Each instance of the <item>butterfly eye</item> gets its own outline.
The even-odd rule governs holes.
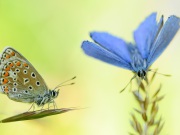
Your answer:
[[[34,79],[36,76],[34,72],[32,72],[31,75]]]
[[[17,88],[13,87],[15,88],[12,88],[13,93],[14,92],[17,92]]]
[[[146,76],[146,71],[143,70],[143,76]]]
[[[139,70],[138,73],[137,73],[140,78],[141,74]]]
[[[55,97],[56,96],[56,92],[54,91],[52,91],[51,94],[52,97]]]

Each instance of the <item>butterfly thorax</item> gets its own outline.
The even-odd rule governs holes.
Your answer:
[[[36,98],[34,100],[34,104],[35,102],[38,106],[42,106],[46,104],[46,103],[50,103],[53,102],[54,99],[58,96],[59,92],[59,91],[52,90],[48,90],[44,95],[40,95]]]
[[[131,64],[133,68],[134,72],[136,72],[138,76],[142,79],[144,79],[146,75],[147,65],[146,59],[143,59],[141,55],[139,53],[137,49],[136,48],[132,54],[132,60]]]

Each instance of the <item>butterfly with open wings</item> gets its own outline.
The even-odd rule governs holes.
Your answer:
[[[163,21],[163,15],[158,23],[156,20],[157,13],[153,13],[147,17],[144,22],[141,23],[141,24],[134,33],[135,44],[129,43],[127,43],[123,40],[106,32],[94,32],[90,33],[90,37],[94,40],[95,43],[88,41],[84,41],[81,46],[84,52],[88,55],[95,58],[113,65],[126,69],[130,70],[136,73],[132,79],[130,80],[133,80],[137,75],[141,80],[146,79],[146,75],[147,71],[150,71],[149,67],[153,64],[155,60],[159,57],[169,44],[179,29],[180,27],[180,18],[177,17],[173,15],[169,17],[165,23]]]

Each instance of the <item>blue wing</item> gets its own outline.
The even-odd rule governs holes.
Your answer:
[[[128,47],[124,40],[121,39],[105,32],[94,32],[90,33],[91,38],[98,44],[110,52],[114,53],[116,55],[122,59],[123,60],[130,63],[131,61],[131,57],[130,53],[128,49]]]
[[[82,46],[81,46],[85,53],[90,56],[100,60],[116,66],[131,70],[132,70],[132,68],[130,64],[130,63],[127,62],[122,59],[117,55],[112,52],[111,52],[105,48],[99,45],[88,41],[84,41],[82,44]]]
[[[147,61],[148,67],[157,59],[166,48],[169,44],[179,29],[180,27],[180,18],[179,18],[175,16],[170,16],[163,26],[162,27],[153,44],[150,49],[150,51]]]
[[[151,46],[153,44],[154,40],[156,37],[157,33],[158,33],[160,28],[162,27],[163,22],[163,18],[162,16],[160,20],[158,24],[156,20],[157,13],[153,13],[147,17],[144,22],[143,21],[134,33],[134,38],[138,49],[142,57],[142,58],[147,59],[147,57],[148,57]]]

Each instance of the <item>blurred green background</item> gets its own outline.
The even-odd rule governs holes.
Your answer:
[[[135,0],[131,1],[123,0],[76,0],[72,1],[66,0],[32,0],[28,1],[20,0],[0,0],[0,50],[7,46],[13,47],[26,57],[34,66],[44,78],[49,88],[53,88],[59,83],[76,75],[75,85],[61,88],[59,97],[55,100],[59,108],[64,107],[84,107],[88,108],[37,120],[19,122],[4,124],[0,124],[0,135],[10,135],[14,134],[23,135],[37,135],[41,134],[46,135],[52,134],[57,135],[126,135],[131,129],[129,122],[130,118],[130,114],[135,104],[133,100],[132,95],[128,90],[121,94],[118,93],[127,83],[132,76],[132,72],[112,66],[86,56],[82,51],[80,47],[83,40],[90,40],[89,36],[89,32],[94,30],[99,31],[106,31],[123,38],[127,41],[133,41],[132,33],[145,18],[152,12],[157,11],[159,15],[164,14],[166,19],[170,15],[174,14],[180,17],[180,0]],[[156,78],[155,84],[153,85],[152,90],[158,87],[161,82],[163,84],[162,93],[167,95],[161,103],[159,112],[165,120],[165,126],[162,132],[163,135],[166,134],[175,135],[179,134],[180,108],[180,90],[179,86],[180,74],[180,62],[179,58],[180,46],[180,33],[178,33],[171,44],[154,64],[152,68],[159,68],[159,72],[163,73],[172,74],[173,76],[169,78],[159,75]],[[28,110],[31,105],[16,102],[9,100],[6,95],[0,94],[0,119],[8,117]]]

